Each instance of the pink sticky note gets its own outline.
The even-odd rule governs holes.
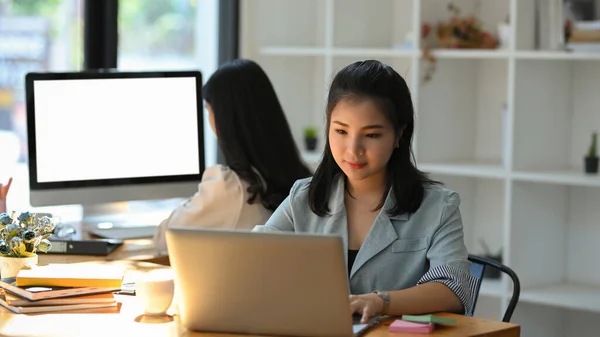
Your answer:
[[[421,333],[425,333],[423,334],[430,333],[434,328],[434,323],[420,323],[405,321],[400,319],[396,319],[389,327],[389,332],[400,332]]]

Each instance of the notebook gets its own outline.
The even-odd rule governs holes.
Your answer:
[[[105,293],[111,293],[119,290],[119,288],[84,287],[79,287],[75,288],[71,287],[41,287],[37,286],[31,287],[20,287],[16,285],[16,278],[6,278],[0,280],[0,288],[2,288],[9,292],[26,299],[33,301],[48,299],[94,294]]]
[[[29,286],[68,287],[88,287],[111,288],[121,288],[125,271],[125,267],[116,265],[90,264],[50,264],[45,266],[36,266],[30,269],[24,269],[20,270],[16,277],[16,285],[20,287]]]
[[[0,297],[4,300],[7,305],[14,306],[20,306],[24,307],[33,306],[68,305],[81,304],[88,304],[111,303],[115,302],[115,296],[111,293],[107,293],[87,295],[68,297],[46,299],[35,301],[25,299],[6,291],[0,288]]]
[[[59,312],[74,310],[90,309],[110,307],[115,307],[119,304],[115,301],[108,303],[94,303],[80,304],[58,305],[34,306],[15,306],[7,304],[0,296],[0,305],[15,313],[20,314],[31,313],[50,312],[61,311]]]
[[[388,330],[391,332],[395,332],[400,333],[398,332],[415,333],[430,333],[434,328],[434,323],[419,323],[401,320],[399,319],[390,324]]]
[[[402,320],[406,321],[422,323],[445,324],[457,324],[457,320],[455,319],[438,316],[430,314],[426,315],[404,315],[402,316]]]

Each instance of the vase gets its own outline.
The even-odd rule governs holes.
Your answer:
[[[510,41],[510,37],[511,29],[510,24],[506,23],[502,22],[504,23],[499,23],[497,26],[497,30],[499,45],[499,49],[508,49],[509,47]]]
[[[16,277],[19,271],[25,266],[33,266],[37,265],[38,261],[38,254],[30,257],[0,257],[0,278],[7,278]]]

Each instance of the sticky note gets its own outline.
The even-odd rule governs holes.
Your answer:
[[[396,319],[389,327],[389,332],[397,332],[420,333],[425,333],[423,334],[430,333],[434,328],[434,323],[420,323],[405,321],[400,319]]]
[[[406,321],[422,323],[447,324],[457,324],[457,320],[455,319],[438,316],[429,314],[430,315],[404,315],[403,314],[402,319]]]

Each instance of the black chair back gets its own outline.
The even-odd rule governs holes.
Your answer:
[[[471,263],[471,267],[470,272],[473,277],[477,279],[477,282],[475,286],[475,295],[472,308],[464,314],[471,317],[474,313],[484,273],[486,268],[494,268],[506,274],[511,278],[513,285],[513,292],[510,300],[503,317],[502,322],[509,322],[516,307],[520,294],[520,282],[518,277],[512,269],[496,261],[486,258],[470,254],[469,254],[468,258]]]

